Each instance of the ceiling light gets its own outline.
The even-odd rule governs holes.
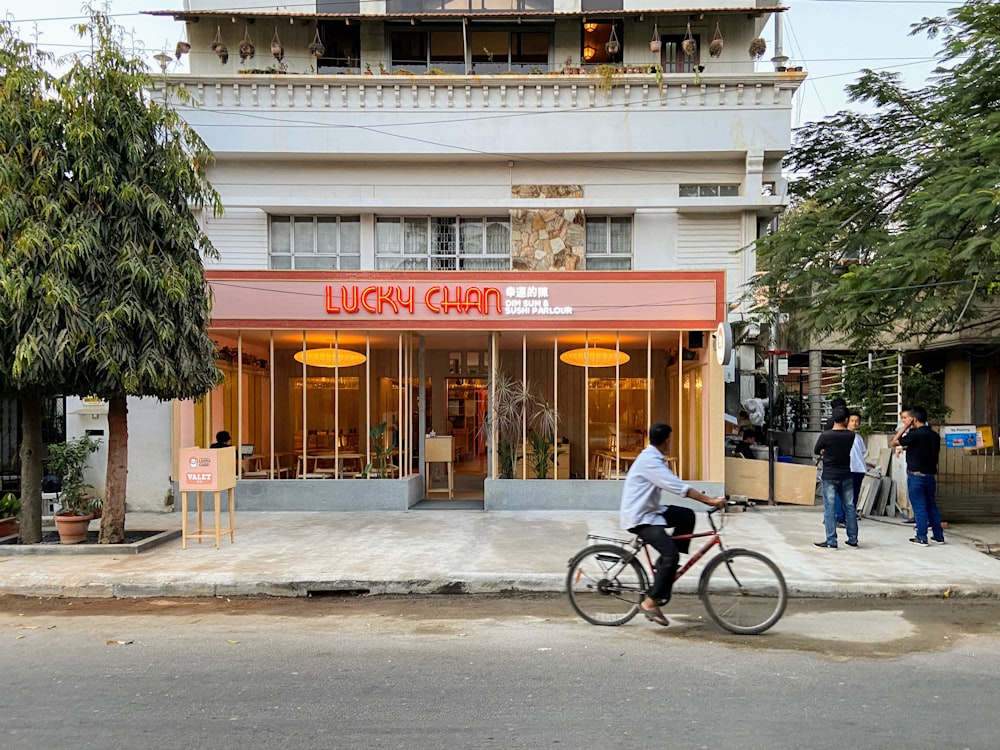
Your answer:
[[[583,24],[583,29],[588,33],[592,33],[597,30],[598,24],[595,22],[588,22]]]
[[[566,351],[560,355],[560,360],[569,365],[584,367],[607,367],[624,364],[630,361],[630,356],[623,351],[596,347],[586,347]]]
[[[325,348],[310,349],[296,352],[294,356],[295,361],[302,362],[310,366],[329,368],[342,368],[360,365],[366,361],[366,356],[361,353],[346,349],[329,347]]]
[[[583,59],[588,62],[592,60],[595,56],[596,52],[596,48],[590,45],[586,45],[583,50]]]

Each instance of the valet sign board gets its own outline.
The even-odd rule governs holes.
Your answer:
[[[235,450],[231,447],[216,449],[192,448],[181,448],[179,454],[178,482],[180,491],[216,491],[234,488],[236,479]]]
[[[942,429],[946,447],[951,448],[977,448],[977,429],[975,425],[965,425],[961,426],[947,426]]]

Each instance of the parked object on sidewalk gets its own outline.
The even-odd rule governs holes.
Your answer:
[[[61,509],[53,516],[63,544],[75,544],[86,540],[89,523],[94,517],[94,506],[101,507],[103,502],[92,495],[93,488],[85,482],[84,473],[89,456],[100,448],[100,441],[85,436],[49,446],[46,464],[49,470],[60,478],[59,502]]]
[[[0,537],[5,537],[14,535],[19,532],[19,515],[21,507],[20,500],[12,493],[8,492],[0,497]]]

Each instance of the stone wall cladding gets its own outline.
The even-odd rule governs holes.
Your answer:
[[[581,209],[560,209],[518,210],[511,210],[511,242],[513,269],[528,271],[583,270],[585,266],[585,215]],[[578,185],[512,185],[511,192],[513,198],[540,198],[571,199],[583,197],[583,188]]]

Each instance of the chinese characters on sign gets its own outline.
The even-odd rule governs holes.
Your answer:
[[[507,286],[502,294],[499,288],[487,286],[435,285],[428,287],[421,300],[413,286],[392,285],[340,286],[327,285],[325,289],[326,312],[330,314],[357,314],[363,312],[379,315],[389,312],[415,314],[417,305],[434,314],[466,314],[518,316],[533,315],[572,315],[574,309],[570,306],[551,305],[549,298],[549,288],[545,286]]]

